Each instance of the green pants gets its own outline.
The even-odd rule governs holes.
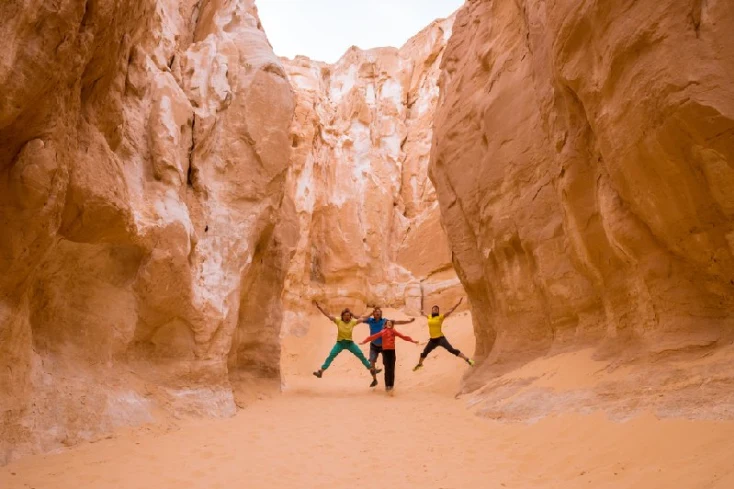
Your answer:
[[[335,358],[344,350],[348,350],[358,358],[367,369],[371,368],[371,366],[359,347],[354,341],[343,340],[337,341],[321,368],[323,370],[327,370]]]

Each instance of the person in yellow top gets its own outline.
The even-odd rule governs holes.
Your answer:
[[[325,370],[327,370],[333,361],[342,351],[347,350],[354,354],[371,373],[375,382],[376,374],[379,373],[370,363],[364,355],[358,345],[352,339],[352,333],[355,326],[363,322],[363,319],[355,319],[349,309],[344,309],[339,319],[327,313],[316,301],[312,301],[318,310],[337,325],[337,339],[335,344],[321,368],[312,373],[318,378],[321,378]]]
[[[444,320],[453,313],[458,306],[462,303],[463,297],[457,304],[444,314],[440,314],[439,306],[433,306],[431,315],[427,316],[430,339],[420,356],[418,364],[412,369],[416,371],[423,367],[423,363],[425,359],[431,351],[438,347],[442,347],[454,355],[461,358],[471,366],[475,364],[473,360],[467,357],[457,349],[452,346],[443,334],[442,327]],[[423,311],[420,312],[424,315]]]

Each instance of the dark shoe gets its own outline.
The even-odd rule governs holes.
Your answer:
[[[370,385],[370,387],[374,387],[378,385],[378,383],[377,379],[374,379]]]
[[[375,374],[378,374],[382,372],[383,370],[378,368],[378,369],[375,370]]]
[[[318,371],[313,372],[313,375],[317,377],[318,378],[322,378],[323,372],[322,370],[318,370]]]

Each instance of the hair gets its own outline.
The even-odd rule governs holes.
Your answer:
[[[390,319],[387,319],[385,323],[385,327],[389,326],[387,325],[392,325],[394,328],[394,321]]]
[[[439,308],[439,306],[438,305],[434,305],[433,304],[432,309],[435,308]]]
[[[341,315],[342,316],[346,313],[352,314],[349,308],[346,308],[342,310]]]

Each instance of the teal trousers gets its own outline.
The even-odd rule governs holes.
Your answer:
[[[358,345],[353,341],[341,340],[343,341],[337,341],[321,368],[323,370],[327,370],[335,358],[344,350],[348,350],[358,358],[367,369],[371,368],[370,363],[364,355]]]

